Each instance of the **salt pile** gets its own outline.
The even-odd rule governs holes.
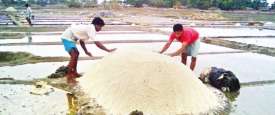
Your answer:
[[[191,70],[186,66],[170,57],[156,53],[146,51],[130,50],[119,50],[98,61],[80,80],[80,85],[83,89],[91,98],[95,98],[98,104],[102,106],[106,110],[106,114],[121,115],[127,115],[133,111],[137,110],[141,111],[146,115],[164,115],[187,114],[199,114],[206,113],[217,108],[219,106],[218,97],[203,84],[199,80]]]

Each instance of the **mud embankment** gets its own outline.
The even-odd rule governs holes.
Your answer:
[[[3,66],[11,66],[25,64],[30,63],[47,62],[57,62],[70,60],[68,58],[64,57],[46,57],[36,56],[26,52],[0,52],[0,67]]]
[[[271,56],[275,56],[275,48],[260,46],[253,44],[249,44],[243,43],[232,41],[222,39],[212,38],[204,38],[203,37],[202,42],[210,44],[217,45],[230,48],[235,49],[237,49],[251,52],[256,53],[263,54]]]
[[[20,39],[24,37],[26,35],[22,33],[0,33],[0,39]]]

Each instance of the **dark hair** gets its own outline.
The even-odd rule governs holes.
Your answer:
[[[25,7],[29,7],[31,6],[27,3],[26,2]]]
[[[104,20],[99,17],[95,17],[92,22],[92,24],[97,25],[104,26],[105,24],[105,22],[103,21]]]
[[[181,31],[183,30],[183,26],[180,24],[176,24],[173,26],[173,30],[174,32]]]

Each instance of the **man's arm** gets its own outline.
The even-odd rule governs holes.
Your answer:
[[[117,50],[115,48],[113,49],[107,49],[101,42],[97,41],[95,41],[96,46],[99,48],[108,52],[111,52]]]
[[[177,56],[181,54],[186,51],[187,43],[185,42],[183,42],[181,48],[176,51],[176,52],[169,54],[169,55],[173,57],[173,56]]]
[[[85,42],[80,39],[79,41],[81,46],[83,49],[86,55],[90,56],[91,58],[92,56],[93,55],[89,52],[88,51],[85,45]]]
[[[167,50],[170,46],[172,42],[172,41],[169,40],[164,46],[162,49],[159,53],[161,53],[161,54]]]

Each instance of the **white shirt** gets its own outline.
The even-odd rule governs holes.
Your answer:
[[[31,18],[32,14],[32,12],[31,7],[27,7],[26,11],[26,15],[25,13],[26,17]]]
[[[85,25],[82,24],[78,25],[73,25],[75,24],[72,25],[64,31],[62,35],[61,36],[62,39],[65,39],[76,42],[76,41],[80,39],[85,41],[89,39],[91,40],[95,40],[96,33],[95,26],[93,24]]]

